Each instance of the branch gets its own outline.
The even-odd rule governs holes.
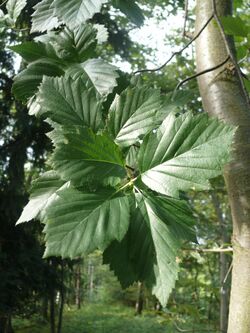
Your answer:
[[[182,48],[178,51],[174,52],[170,57],[164,64],[157,68],[153,69],[144,69],[136,71],[133,73],[134,75],[139,73],[150,72],[155,72],[160,70],[164,68],[175,56],[180,54],[186,49],[200,36],[203,31],[208,25],[211,21],[213,19],[214,15],[211,15],[210,17],[197,34]]]
[[[175,90],[176,91],[184,84],[189,81],[193,79],[198,77],[207,73],[215,70],[226,64],[228,61],[229,59],[230,61],[230,56],[227,56],[227,57],[224,61],[217,65],[208,69],[204,70],[189,77],[180,82],[177,86]],[[174,93],[175,95],[175,92]]]
[[[0,6],[1,7],[9,0],[4,0],[6,1],[3,1],[2,5],[1,3]]]
[[[223,26],[220,20],[217,12],[216,1],[217,0],[212,0],[213,16],[220,30],[223,41],[224,41],[227,52],[235,68],[239,78],[242,90],[245,96],[246,100],[250,107],[250,102],[248,93],[245,87],[242,75],[241,70],[239,65],[235,59],[234,55],[229,45],[225,31]]]

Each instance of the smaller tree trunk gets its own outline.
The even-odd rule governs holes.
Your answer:
[[[78,310],[79,309],[81,308],[81,262],[80,262],[78,263],[77,264],[75,274],[75,304]]]
[[[9,315],[4,315],[6,316],[1,316],[0,319],[0,333],[14,333],[14,332],[11,321],[11,316]]]
[[[138,282],[138,290],[137,294],[136,309],[136,315],[141,315],[143,310],[144,299],[144,295],[143,286],[142,282]]]
[[[58,320],[57,333],[61,333],[62,325],[63,316],[64,300],[64,265],[62,261],[61,268],[61,278],[60,295],[60,304],[59,309]]]
[[[53,289],[50,294],[49,304],[50,306],[50,331],[51,333],[55,333],[56,332],[55,327],[55,294],[54,289]]]
[[[94,285],[94,266],[91,261],[90,259],[89,261],[88,269],[89,281],[89,301],[92,301],[93,297]]]
[[[42,318],[46,321],[48,321],[48,297],[46,294],[43,298],[42,303]]]

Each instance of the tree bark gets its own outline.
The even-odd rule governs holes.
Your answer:
[[[228,333],[250,333],[250,167],[250,114],[249,105],[241,86],[239,78],[230,61],[226,65],[199,77],[198,81],[204,109],[212,116],[216,116],[228,123],[238,126],[233,145],[233,161],[227,165],[224,171],[224,175],[227,187],[231,209],[233,222],[233,234],[232,239],[234,251],[233,256],[232,286],[231,291],[228,329]],[[196,50],[197,72],[210,68],[222,62],[227,58],[227,51],[220,30],[213,20],[196,41]],[[198,31],[211,15],[212,11],[212,0],[197,0],[196,13],[196,31]],[[217,9],[219,16],[224,16],[231,15],[232,5],[232,0],[217,0]],[[232,50],[234,51],[233,41],[228,39]]]

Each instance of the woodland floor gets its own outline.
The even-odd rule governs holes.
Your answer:
[[[62,333],[175,333],[179,331],[171,323],[169,316],[165,315],[158,315],[154,312],[146,312],[141,316],[135,316],[132,308],[121,306],[112,306],[96,305],[86,306],[80,310],[65,310],[63,324]],[[49,325],[41,322],[38,318],[34,318],[31,320],[26,320],[15,318],[13,322],[15,333],[49,333]],[[188,327],[189,331],[187,332],[204,333],[204,327],[200,328]],[[212,329],[211,332],[215,332]]]

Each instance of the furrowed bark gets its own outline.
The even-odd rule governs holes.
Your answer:
[[[204,109],[212,116],[218,117],[228,123],[238,126],[233,145],[233,161],[224,169],[224,175],[226,182],[232,214],[233,224],[233,234],[232,239],[234,251],[233,258],[232,284],[230,302],[228,333],[250,333],[250,166],[250,109],[239,79],[232,63],[230,62],[214,71],[213,71],[199,77],[198,81]],[[213,20],[203,32],[201,37],[196,42],[196,50],[197,72],[213,67],[224,60],[228,54],[220,31],[217,25]],[[197,32],[212,14],[212,0],[197,0],[196,15],[196,30]],[[232,0],[216,0],[218,15],[223,16],[231,15],[232,4]],[[228,39],[231,49],[234,53],[234,45],[232,40]]]

